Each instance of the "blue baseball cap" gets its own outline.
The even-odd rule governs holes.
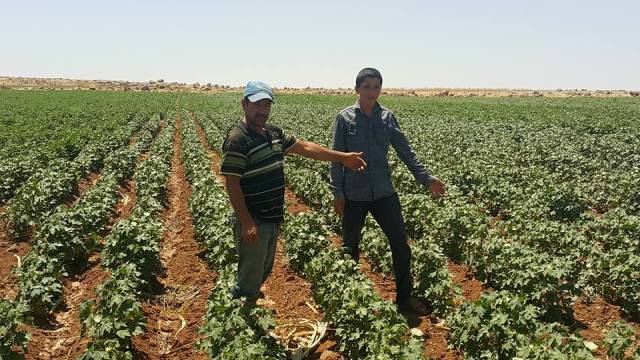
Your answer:
[[[247,98],[251,102],[256,102],[264,99],[268,99],[272,102],[275,102],[272,88],[267,84],[263,82],[251,81],[247,83],[244,92],[244,97]]]

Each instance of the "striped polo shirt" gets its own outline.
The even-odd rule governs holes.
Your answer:
[[[296,138],[283,132],[280,128],[270,125],[265,125],[267,134],[263,135],[248,127],[244,122],[240,122],[231,128],[223,144],[223,156],[220,173],[224,175],[239,176],[241,186],[249,212],[263,222],[282,222],[284,213],[284,157],[289,149],[297,142]]]

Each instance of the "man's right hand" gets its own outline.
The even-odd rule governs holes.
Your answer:
[[[339,216],[343,218],[344,212],[345,201],[344,198],[340,198],[338,199],[334,199],[333,203],[334,209]]]
[[[253,220],[254,219],[249,220],[241,223],[242,232],[241,233],[241,240],[249,245],[257,245],[259,241],[258,230],[257,226]]]

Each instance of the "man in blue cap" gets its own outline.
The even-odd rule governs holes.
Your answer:
[[[309,158],[339,163],[353,171],[362,171],[366,166],[361,152],[341,152],[332,150],[311,142],[299,140],[277,127],[267,123],[274,98],[272,87],[262,82],[249,82],[246,87],[242,101],[244,116],[229,132],[223,144],[223,156],[220,173],[225,177],[226,187],[235,215],[234,233],[239,260],[237,282],[231,291],[235,298],[245,297],[247,306],[254,306],[260,292],[260,287],[271,272],[274,262],[279,225],[283,221],[284,209],[284,156],[288,154],[298,154]]]

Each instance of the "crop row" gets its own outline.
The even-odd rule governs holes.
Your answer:
[[[99,181],[83,195],[75,206],[71,208],[61,204],[47,217],[35,237],[35,245],[16,270],[20,287],[18,297],[15,303],[5,301],[5,305],[14,307],[0,323],[3,332],[2,341],[7,346],[21,347],[26,352],[26,337],[15,333],[16,325],[26,321],[32,321],[33,316],[46,316],[48,312],[53,311],[63,299],[63,287],[60,279],[72,270],[78,270],[86,265],[88,256],[97,245],[97,237],[105,228],[114,211],[118,196],[117,187],[126,177],[130,176],[138,155],[150,145],[157,127],[157,123],[141,133],[137,144],[129,148],[118,149],[106,158],[103,172]],[[20,356],[8,350],[2,355],[13,356]]]
[[[105,136],[114,132],[127,125],[135,117],[148,118],[155,106],[144,106],[141,101],[122,98],[114,93],[101,95],[73,92],[12,92],[2,91],[0,106],[0,126],[4,130],[0,134],[0,173],[4,174],[0,180],[0,206],[12,197],[19,186],[39,169],[47,167],[50,162],[57,159],[72,161],[87,147],[103,142]]]
[[[165,127],[151,147],[148,157],[137,166],[134,176],[136,183],[136,203],[129,218],[118,221],[106,238],[101,254],[102,266],[111,271],[110,277],[96,289],[97,301],[91,300],[81,303],[80,317],[82,328],[81,336],[89,338],[89,345],[79,359],[132,359],[132,337],[143,333],[146,327],[146,323],[140,301],[151,279],[161,269],[160,256],[160,245],[163,235],[163,226],[158,214],[163,210],[166,199],[166,188],[171,169],[171,160],[173,153],[173,140],[175,132],[173,118],[165,121]]]
[[[34,314],[44,315],[56,308],[63,301],[63,287],[60,279],[67,275],[71,270],[80,268],[86,264],[89,254],[96,248],[98,235],[103,231],[115,211],[115,205],[119,196],[118,187],[125,179],[131,176],[139,154],[147,149],[154,137],[158,127],[158,119],[155,124],[141,134],[139,141],[132,147],[118,149],[105,158],[105,165],[100,180],[80,198],[79,202],[74,207],[68,207],[64,204],[57,207],[43,222],[35,238],[35,243],[30,252],[17,270],[20,286],[19,298],[28,305]]]
[[[235,280],[237,259],[230,220],[230,205],[224,188],[212,171],[211,164],[197,133],[195,120],[185,113],[181,130],[183,141],[183,161],[188,179],[191,185],[192,195],[189,201],[189,206],[193,219],[196,238],[206,250],[206,257],[211,267],[217,274],[217,281],[207,301],[207,312],[204,319],[205,323],[200,330],[204,337],[196,343],[198,349],[205,352],[213,359],[227,359],[236,358],[285,359],[286,355],[282,347],[269,334],[275,327],[272,311],[262,307],[244,307],[241,299],[233,299],[229,291]]]
[[[15,195],[6,204],[6,212],[10,233],[15,237],[24,237],[33,228],[37,229],[56,207],[72,196],[79,181],[84,178],[92,171],[96,171],[105,165],[108,155],[125,145],[134,132],[147,122],[151,126],[158,125],[143,119],[138,119],[114,134],[107,135],[104,140],[85,147],[75,159],[71,161],[61,158],[53,160],[47,166],[40,169],[18,188]]]

